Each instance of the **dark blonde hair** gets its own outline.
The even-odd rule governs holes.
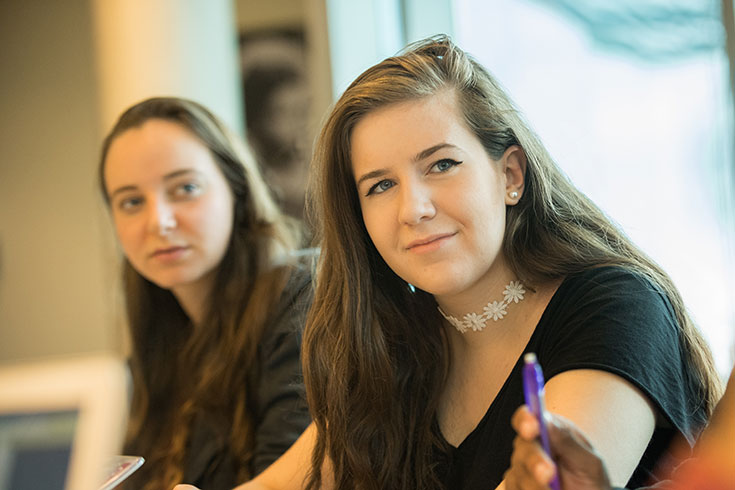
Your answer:
[[[366,70],[344,92],[329,115],[315,148],[311,180],[312,216],[321,251],[315,298],[306,327],[303,348],[304,373],[310,410],[318,431],[308,489],[320,488],[321,467],[327,455],[334,468],[336,489],[440,489],[440,478],[435,471],[436,453],[445,450],[434,422],[449,363],[447,344],[433,298],[423,291],[410,292],[405,283],[386,265],[371,240],[364,225],[351,166],[351,132],[359,121],[377,108],[452,91],[468,128],[479,138],[489,156],[498,161],[509,146],[520,145],[527,158],[524,195],[517,205],[508,207],[502,254],[521,282],[533,286],[602,265],[618,265],[645,275],[668,296],[679,324],[681,341],[695,372],[708,413],[719,397],[719,382],[707,345],[692,322],[673,283],[655,263],[639,250],[591,201],[570,183],[490,73],[443,35],[412,44],[405,51]]]
[[[276,256],[294,249],[300,236],[276,206],[247,147],[212,113],[195,101],[169,97],[145,99],[124,112],[104,141],[99,167],[99,184],[108,206],[109,200],[104,180],[105,161],[111,144],[119,135],[152,119],[161,119],[179,124],[194,135],[209,149],[234,195],[233,231],[225,254],[219,265],[202,325],[193,325],[171,292],[161,288],[144,278],[124,258],[123,275],[127,313],[132,342],[131,367],[134,387],[131,418],[125,451],[146,456],[147,462],[132,483],[137,489],[168,489],[181,482],[192,424],[195,418],[205,412],[230,427],[229,449],[238,465],[239,479],[252,478],[254,431],[251,397],[257,387],[250,386],[256,358],[256,350],[265,325],[290,275],[289,266],[276,266]]]

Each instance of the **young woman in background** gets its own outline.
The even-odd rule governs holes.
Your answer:
[[[140,102],[123,113],[104,141],[99,171],[102,192],[110,210],[124,258],[123,277],[132,348],[130,360],[133,383],[132,411],[125,452],[146,457],[146,464],[131,477],[127,487],[148,490],[168,489],[181,481],[194,482],[210,490],[231,488],[236,482],[254,477],[287,449],[309,423],[301,379],[299,353],[301,333],[312,294],[309,271],[294,258],[299,236],[275,205],[247,148],[206,107],[181,98],[154,98]]]

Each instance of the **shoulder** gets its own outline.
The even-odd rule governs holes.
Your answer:
[[[646,319],[654,319],[660,324],[677,325],[675,312],[665,292],[651,279],[640,272],[617,266],[606,266],[587,270],[567,277],[560,286],[547,308],[548,315],[557,321],[586,321],[592,319],[635,325]]]
[[[305,323],[307,314],[313,299],[313,276],[310,260],[302,255],[295,255],[291,260],[276,267],[286,276],[286,281],[266,323],[263,341],[267,343],[270,341],[279,343],[284,336],[300,336]]]
[[[635,348],[643,341],[653,344],[668,343],[671,348],[678,347],[679,324],[672,306],[663,290],[649,278],[637,271],[615,266],[607,266],[590,269],[567,277],[559,287],[546,309],[539,326],[548,346],[551,338],[569,345],[578,345],[588,342],[606,349],[617,345],[623,348]]]
[[[560,293],[582,295],[593,293],[598,294],[607,294],[613,296],[630,296],[636,294],[643,294],[647,297],[653,295],[663,297],[663,293],[660,287],[642,273],[629,268],[618,266],[602,266],[589,269],[567,277],[560,288]]]
[[[550,303],[539,324],[536,342],[549,377],[571,369],[602,369],[632,380],[650,379],[655,385],[660,383],[651,378],[655,376],[681,378],[685,369],[679,336],[680,328],[669,302],[658,287],[640,273],[619,267],[601,267],[582,272],[566,279]]]
[[[668,297],[655,282],[639,272],[620,267],[600,267],[569,276],[559,288],[540,323],[533,347],[539,349],[539,357],[549,378],[563,372],[578,369],[593,369],[606,371],[619,376],[636,386],[672,424],[688,437],[691,433],[690,425],[698,423],[699,414],[697,388],[690,375],[692,369],[681,340],[681,327]]]
[[[309,308],[313,294],[313,289],[312,256],[309,251],[298,251],[288,263],[282,266],[286,269],[288,280],[281,293],[278,305],[282,308],[277,308],[276,312],[282,311],[290,306],[301,308]]]

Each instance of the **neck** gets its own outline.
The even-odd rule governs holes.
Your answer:
[[[503,298],[503,291],[510,282],[517,280],[514,273],[502,264],[498,264],[472,286],[460,292],[442,295],[434,295],[437,303],[444,313],[460,319],[469,313],[481,314],[488,302],[496,301],[501,302]]]
[[[444,323],[450,343],[456,348],[466,349],[491,344],[500,345],[508,335],[512,337],[526,308],[528,301],[523,301],[530,292],[518,281],[513,272],[499,263],[474,285],[458,294],[435,296],[442,313],[453,318],[445,318]]]
[[[533,291],[524,285],[525,292],[522,299],[517,304],[513,302],[507,305],[507,314],[497,321],[490,319],[485,323],[486,327],[479,331],[466,331],[462,333],[445,319],[444,324],[450,346],[457,358],[469,355],[473,352],[487,353],[487,348],[491,348],[501,352],[509,345],[517,345],[518,339],[527,342],[556,291],[565,279],[561,277],[541,284],[533,284]],[[493,293],[499,295],[499,299],[492,298],[488,301],[499,301],[502,297],[502,289]]]
[[[194,283],[177,286],[170,290],[174,295],[184,311],[194,325],[201,325],[207,308],[209,296],[214,282],[214,275],[211,273]]]

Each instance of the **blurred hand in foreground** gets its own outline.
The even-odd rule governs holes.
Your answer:
[[[514,443],[514,449],[509,470],[505,474],[505,490],[549,490],[549,482],[558,470],[562,490],[611,490],[610,483],[603,461],[582,433],[569,422],[561,417],[550,414],[547,421],[550,443],[556,465],[545,452],[538,441],[540,424],[524,404],[512,415],[511,424],[517,433]]]

